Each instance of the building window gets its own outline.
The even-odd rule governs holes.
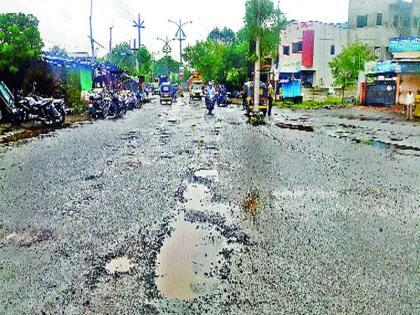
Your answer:
[[[302,41],[300,41],[298,42],[292,43],[292,52],[295,53],[301,53],[302,51]]]
[[[368,23],[368,16],[366,15],[358,15],[357,18],[357,28],[362,28],[367,27]]]
[[[383,24],[383,13],[377,13],[376,24],[378,26],[382,26]]]
[[[393,24],[394,27],[398,27],[399,23],[399,17],[398,15],[394,15]]]
[[[336,49],[335,45],[331,45],[330,49],[330,53],[331,55],[335,55],[336,51]]]
[[[290,54],[290,46],[283,46],[283,55],[285,55],[289,56]]]

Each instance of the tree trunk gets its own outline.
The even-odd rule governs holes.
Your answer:
[[[259,113],[259,108],[260,92],[259,94],[260,86],[260,39],[260,35],[257,35],[256,42],[256,58],[254,72],[254,101],[253,112],[255,113]]]
[[[342,105],[344,105],[345,93],[345,88],[343,85],[342,90]]]

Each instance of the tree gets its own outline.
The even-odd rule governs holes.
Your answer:
[[[142,47],[137,52],[137,57],[136,55],[139,65],[139,69],[137,75],[142,76],[143,76],[147,79],[152,80],[153,64],[153,59],[151,54],[148,50],[143,44]]]
[[[68,52],[63,48],[57,45],[55,45],[53,46],[47,50],[47,54],[49,54],[55,56],[66,58],[69,57],[68,54]]]
[[[30,61],[36,59],[40,56],[43,45],[38,27],[39,23],[36,17],[30,14],[27,15],[22,13],[8,13],[4,14],[0,14],[0,73],[6,75],[10,74],[15,75],[19,70],[21,66]]]
[[[124,71],[130,75],[137,75],[136,63],[136,59],[134,54],[129,44],[127,43],[122,43],[115,46],[109,54],[107,55],[106,60],[114,64]]]
[[[369,61],[374,60],[374,57],[366,46],[360,43],[356,43],[347,47],[338,55],[329,62],[329,66],[331,69],[334,80],[334,85],[342,88],[343,92],[343,103],[344,101],[344,89],[353,86],[357,83],[360,71],[365,71],[365,63]]]
[[[246,0],[245,29],[245,33],[251,46],[255,45],[255,54],[252,59],[255,61],[254,68],[254,112],[259,112],[259,95],[260,73],[260,66],[261,56],[266,57],[273,54],[277,51],[280,40],[280,35],[279,33],[284,24],[284,19],[280,10],[275,8],[272,0]]]
[[[174,60],[171,56],[166,56],[162,58],[153,63],[153,72],[155,77],[163,76],[167,75],[169,77],[171,72],[172,73],[178,73],[180,65],[180,63],[179,62]]]
[[[227,45],[231,45],[235,42],[236,38],[235,32],[229,28],[225,27],[221,30],[217,27],[216,26],[209,34],[207,38],[207,40],[212,41],[216,41],[223,44]]]

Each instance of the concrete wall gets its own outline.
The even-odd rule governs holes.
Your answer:
[[[337,25],[318,22],[295,22],[290,24],[286,29],[281,32],[280,57],[279,70],[283,72],[314,71],[314,85],[319,86],[322,81],[324,87],[328,87],[332,86],[333,82],[331,71],[328,65],[329,61],[341,52],[343,48],[347,45],[348,39],[348,35],[347,30],[336,26]],[[292,53],[292,43],[302,41],[303,37],[303,32],[307,30],[314,30],[315,34],[314,45],[314,62],[311,68],[302,67],[301,63],[302,59],[302,53]],[[290,55],[283,55],[283,46],[290,46]],[[335,44],[335,54],[331,56],[331,46]]]
[[[413,6],[418,7],[420,0],[415,0],[415,5],[401,0],[349,0],[349,44],[360,42],[367,45],[379,59],[388,59],[391,57],[387,50],[388,43],[389,39],[394,37],[415,35],[418,33],[416,28],[412,29]],[[367,27],[357,28],[357,17],[360,15],[367,15],[368,19]],[[376,26],[377,13],[383,13],[382,25]],[[408,18],[410,23],[410,27],[404,27],[404,19]],[[398,26],[394,27],[394,16],[398,16]],[[379,48],[375,52],[375,47]]]

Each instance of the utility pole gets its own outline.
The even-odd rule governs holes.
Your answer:
[[[145,28],[144,23],[145,22],[141,20],[140,13],[138,15],[138,19],[137,21],[133,21],[133,27],[137,28],[138,32],[138,50],[140,50],[141,46],[141,29],[143,29]],[[138,70],[139,70],[140,64],[140,60],[137,59],[136,49],[136,45],[134,45],[136,61]],[[139,57],[140,59],[140,56]]]
[[[166,39],[158,38],[156,39],[161,41],[164,42],[164,45],[162,49],[162,51],[167,57],[172,51],[172,49],[170,45],[170,42],[173,41],[168,38],[168,36],[166,36]]]
[[[90,36],[91,50],[92,58],[95,58],[95,49],[94,45],[93,30],[92,22],[93,8],[93,0],[91,0],[90,3],[90,14],[89,18],[90,30]]]
[[[112,49],[112,31],[114,26],[112,26],[108,29],[110,30],[110,35],[109,48],[109,52],[111,55]]]
[[[181,66],[183,64],[182,51],[182,41],[186,40],[186,35],[183,29],[183,25],[184,26],[192,23],[192,21],[189,21],[182,23],[181,18],[178,23],[169,19],[168,22],[175,24],[178,28],[177,32],[176,32],[174,40],[178,40],[180,44],[180,62]]]
[[[162,49],[162,51],[165,55],[166,63],[166,72],[168,76],[169,72],[168,55],[172,52],[172,48],[170,46],[170,42],[174,39],[170,40],[167,35],[166,38],[167,39],[157,38],[157,39],[165,43]]]

